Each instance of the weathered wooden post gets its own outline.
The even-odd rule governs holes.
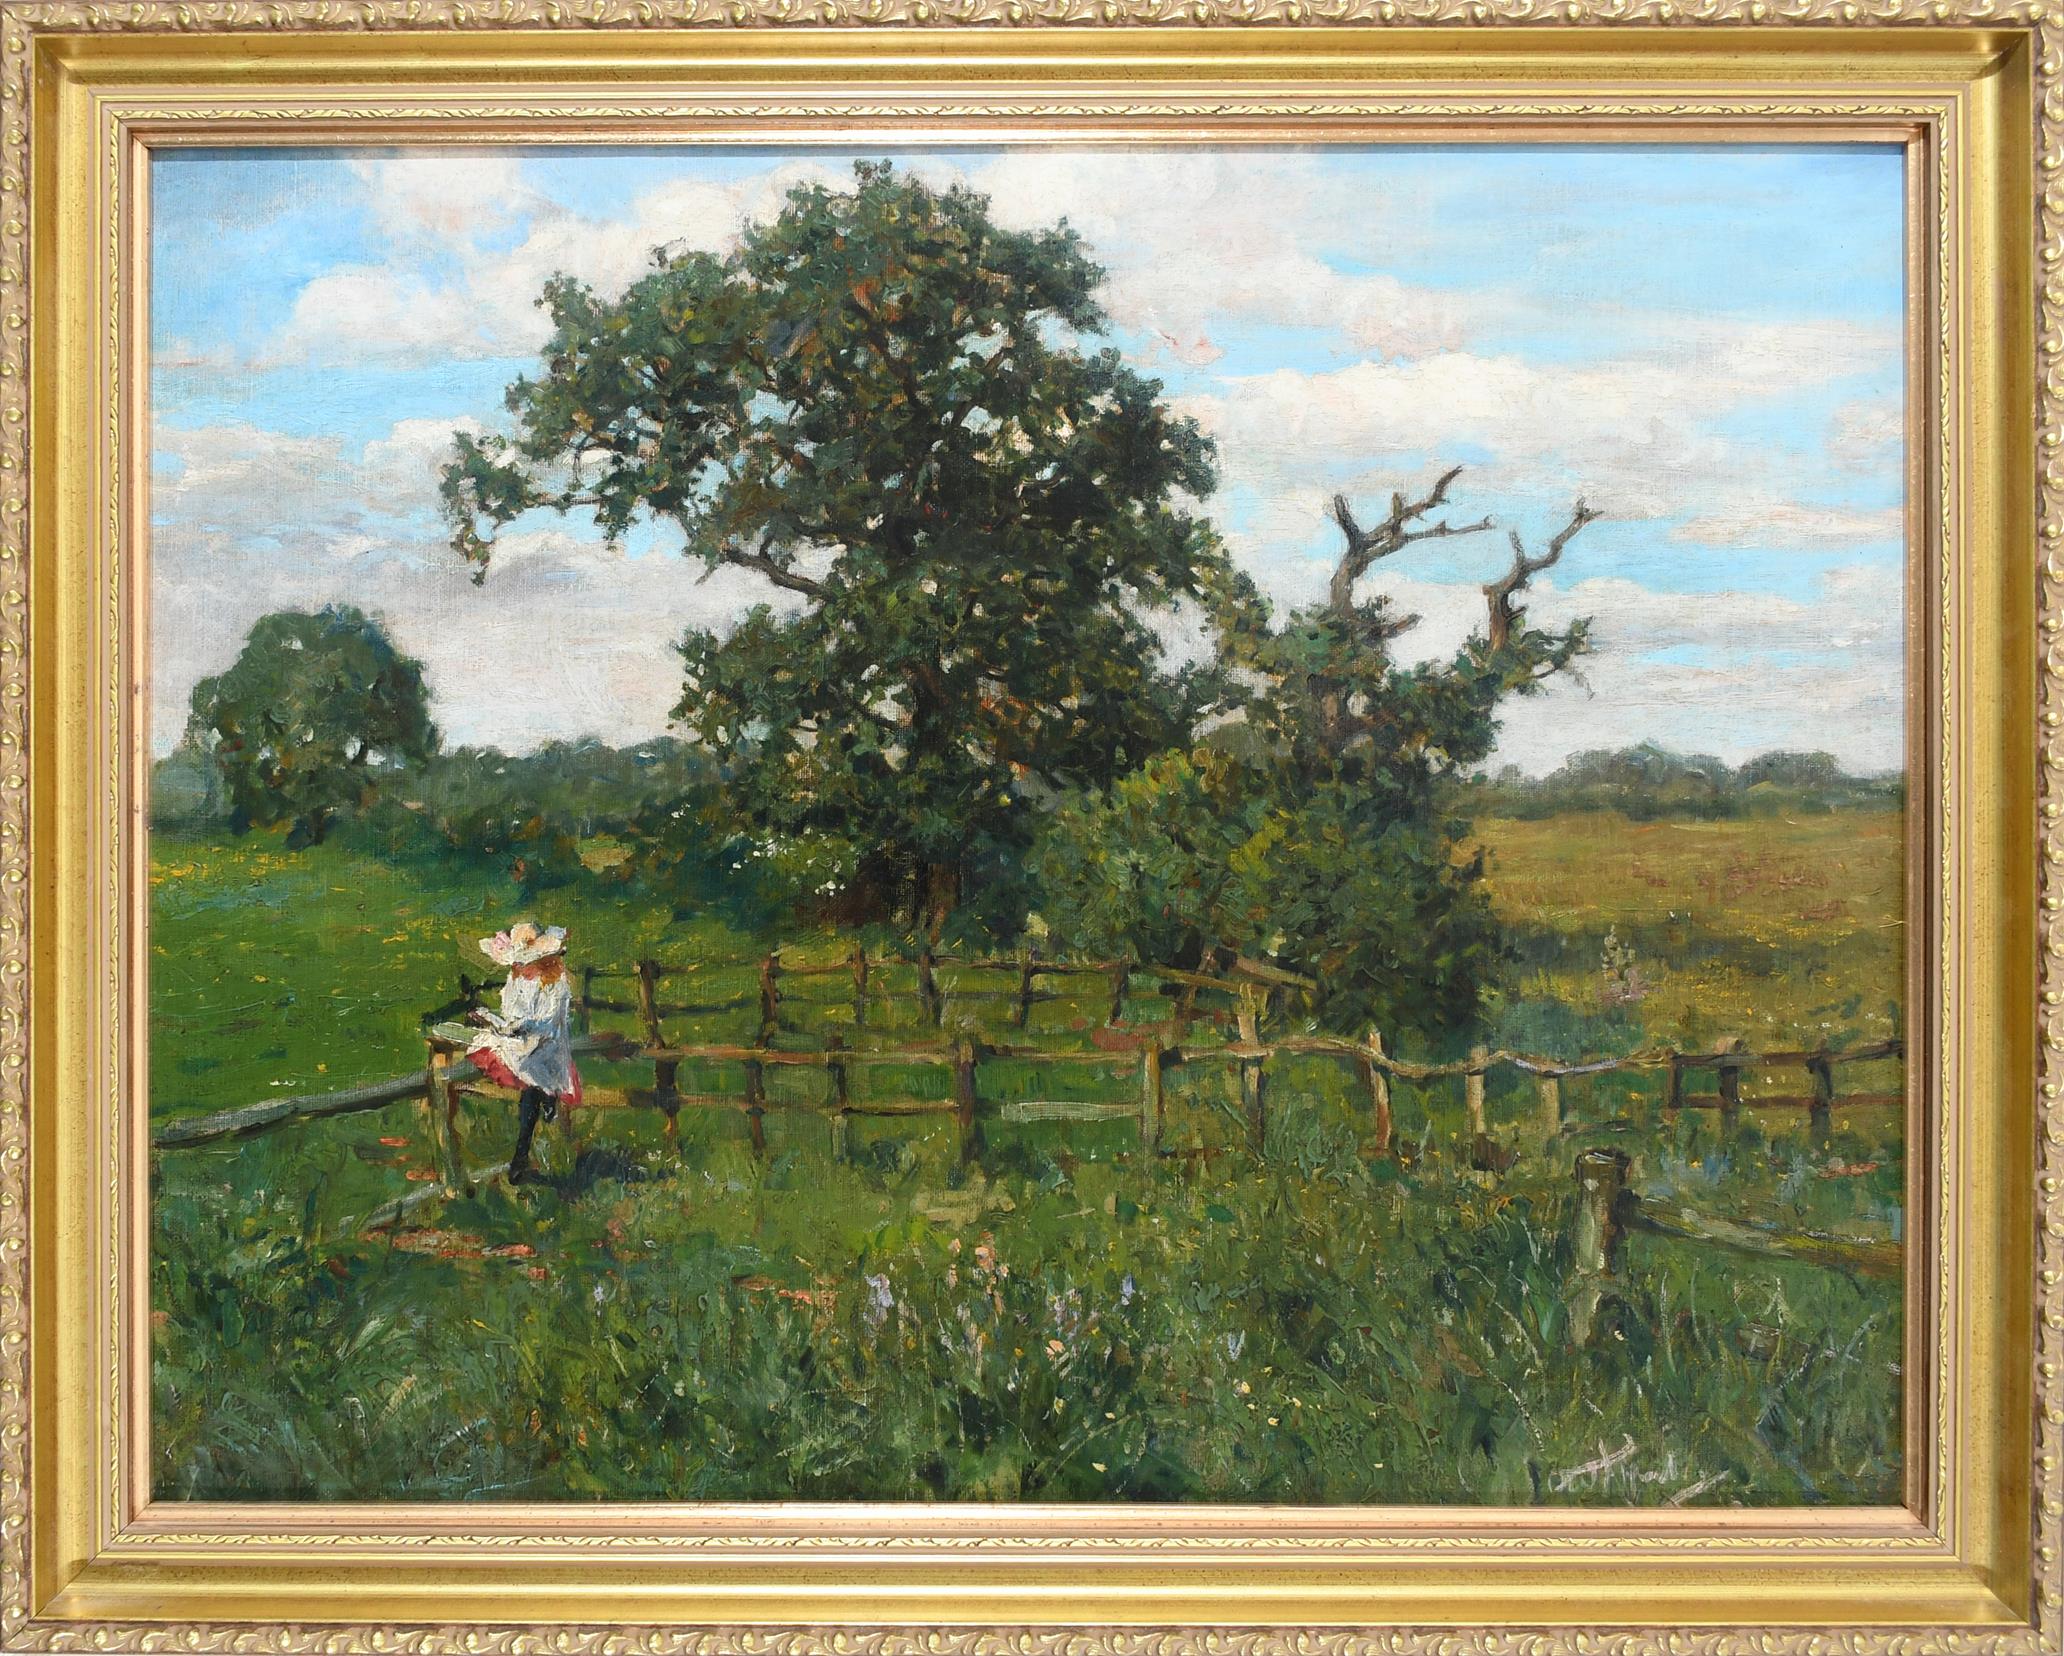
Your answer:
[[[1372,1109],[1372,1127],[1377,1155],[1387,1157],[1395,1154],[1390,1077],[1384,1062],[1384,1042],[1379,1030],[1371,1028],[1368,1033],[1365,1053],[1358,1061]]]
[[[761,963],[759,977],[760,1019],[760,1032],[757,1044],[766,1045],[778,1027],[780,994],[778,988],[779,960],[777,951],[768,954]]]
[[[1140,1053],[1141,1084],[1139,1134],[1142,1150],[1150,1156],[1156,1153],[1160,1139],[1163,1109],[1163,1088],[1162,1057],[1158,1037],[1151,1037]]]
[[[1664,1108],[1672,1115],[1682,1107],[1684,1064],[1682,1055],[1673,1051],[1668,1056],[1668,1074]]]
[[[1179,1038],[1186,1039],[1190,1032],[1195,1018],[1200,984],[1193,978],[1181,985],[1181,991],[1177,998],[1175,1020]]]
[[[1825,1147],[1832,1135],[1832,1112],[1835,1096],[1833,1067],[1824,1036],[1817,1051],[1807,1059],[1806,1067],[1811,1083],[1811,1094],[1809,1102],[1809,1130],[1814,1143]]]
[[[1015,1006],[1014,1020],[1017,1027],[1024,1030],[1028,1025],[1033,996],[1037,956],[1036,951],[1027,950],[1021,958],[1019,983]]]
[[[1607,1282],[1616,1271],[1622,1234],[1629,1156],[1613,1148],[1592,1148],[1578,1154],[1574,1168],[1578,1192],[1570,1233],[1571,1277],[1569,1305],[1571,1339],[1577,1345],[1588,1344]]]
[[[426,1125],[431,1146],[445,1194],[454,1196],[465,1187],[465,1177],[458,1119],[459,1092],[449,1078],[454,1056],[452,1048],[442,1041],[432,1040],[428,1045],[426,1103]]]
[[[579,1032],[592,1035],[593,991],[596,969],[593,965],[585,965],[581,971],[581,988],[578,1011]]]
[[[1464,1072],[1465,1093],[1466,1129],[1469,1136],[1471,1165],[1479,1169],[1489,1169],[1494,1163],[1494,1150],[1488,1134],[1485,1099],[1485,1073],[1488,1049],[1481,1044],[1470,1049],[1469,1066]]]
[[[641,1026],[649,1049],[663,1049],[665,1043],[659,1016],[657,998],[658,965],[649,958],[637,962],[637,997]],[[678,1135],[678,1061],[667,1058],[655,1058],[654,1102],[665,1114],[665,1135],[671,1138]]]
[[[755,1157],[763,1157],[766,1150],[764,1119],[766,1103],[764,1065],[756,1058],[745,1061],[745,1105],[752,1152]]]
[[[1550,1073],[1537,1077],[1537,1084],[1541,1114],[1541,1125],[1544,1135],[1551,1141],[1562,1133],[1563,1118],[1559,1075]]]
[[[1112,1027],[1118,1026],[1123,1020],[1131,970],[1130,961],[1121,961],[1113,969],[1110,976],[1110,1001],[1105,1025]]]
[[[978,1119],[977,1054],[974,1044],[965,1037],[956,1043],[955,1078],[956,1121],[958,1130],[960,1158],[964,1164],[975,1160],[980,1155],[980,1128]]]
[[[920,1001],[925,1018],[936,1027],[942,1018],[942,1003],[936,982],[935,959],[932,947],[928,943],[921,948],[917,963]]]
[[[1240,1057],[1239,1066],[1243,1111],[1247,1123],[1251,1150],[1258,1159],[1264,1155],[1266,1120],[1264,1054],[1260,1051],[1259,1008],[1258,998],[1251,989],[1242,987],[1236,1014],[1236,1025],[1240,1046],[1255,1050]]]
[[[856,1030],[864,1028],[866,1024],[868,1000],[868,963],[863,944],[855,944],[852,956],[852,971],[854,987],[854,1022]]]
[[[830,1081],[832,1109],[829,1118],[831,1156],[835,1161],[847,1158],[850,1104],[848,1070],[841,1055],[846,1044],[842,1035],[835,1031],[826,1035],[827,1060],[826,1069]]]
[[[1740,1107],[1740,1064],[1723,1059],[1715,1065],[1716,1082],[1723,1129],[1731,1130],[1737,1124]],[[1744,1043],[1740,1037],[1726,1037],[1715,1044],[1716,1055],[1734,1054],[1742,1050]]]

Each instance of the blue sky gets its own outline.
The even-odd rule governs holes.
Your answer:
[[[1314,600],[1339,547],[1323,506],[1337,489],[1373,506],[1461,461],[1455,516],[1496,518],[1499,532],[1414,548],[1369,577],[1424,619],[1411,649],[1450,650],[1481,612],[1480,586],[1509,559],[1505,528],[1544,542],[1580,495],[1606,514],[1538,586],[1537,616],[1592,615],[1601,647],[1584,677],[1513,709],[1500,756],[1539,771],[1576,749],[1648,738],[1737,758],[1771,746],[1826,747],[1854,765],[1892,769],[1901,755],[1902,174],[1894,148],[1773,149],[1389,148],[866,151],[986,190],[1007,223],[1073,222],[1106,268],[1110,336],[1220,441],[1223,483],[1205,507],[1278,605]],[[231,661],[258,613],[343,599],[374,611],[425,665],[449,736],[514,748],[588,731],[625,740],[660,729],[679,682],[668,646],[686,625],[718,623],[766,594],[739,571],[707,579],[653,534],[613,553],[577,520],[524,522],[483,588],[444,546],[434,514],[435,466],[454,429],[497,429],[504,386],[531,363],[544,331],[535,293],[558,270],[619,287],[661,242],[721,248],[797,179],[847,175],[855,151],[433,152],[162,151],[153,164],[154,742],[176,740],[193,680]],[[550,654],[555,692],[511,704],[509,661]]]

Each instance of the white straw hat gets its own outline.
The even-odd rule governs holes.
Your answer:
[[[530,921],[524,921],[479,942],[480,949],[498,965],[511,966],[531,963],[563,952],[566,935],[565,927],[540,928]]]

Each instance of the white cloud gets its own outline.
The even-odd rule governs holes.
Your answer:
[[[1875,510],[1820,506],[1795,501],[1743,498],[1721,509],[1674,527],[1671,539],[1715,546],[1818,548],[1898,543],[1904,535],[1904,511],[1899,506]]]
[[[1716,417],[1760,404],[1821,374],[1844,377],[1875,361],[1880,343],[1870,331],[1844,324],[1716,325],[1693,327],[1668,349],[1571,365],[1450,350],[1408,361],[1364,361],[1322,374],[1287,369],[1225,381],[1222,393],[1187,397],[1181,405],[1220,441],[1223,483],[1260,500],[1259,533],[1315,523],[1332,492],[1379,496],[1400,483],[1399,472],[1458,454],[1478,454],[1471,479],[1529,499],[1582,497],[1617,520],[1693,518],[1675,538],[1733,545],[1761,533],[1763,545],[1858,546],[1899,539],[1899,513],[1809,506],[1784,492],[1802,484],[1799,457],[1715,430]]]
[[[1860,401],[1843,405],[1832,415],[1826,449],[1831,462],[1850,472],[1875,472],[1897,464],[1905,438],[1905,414],[1895,401]]]
[[[526,212],[546,204],[544,197],[529,185],[519,157],[475,153],[421,154],[359,159],[351,168],[365,186],[376,224],[389,239],[403,244],[426,237],[444,241],[471,240],[509,225]]]
[[[1858,770],[1894,769],[1902,762],[1904,736],[1903,671],[1904,599],[1897,567],[1861,562],[1827,572],[1810,600],[1757,591],[1663,592],[1611,575],[1561,585],[1539,581],[1525,604],[1536,624],[1561,627],[1580,617],[1590,620],[1595,651],[1578,665],[1581,677],[1558,678],[1541,695],[1510,700],[1500,711],[1501,736],[1493,764],[1514,763],[1538,774],[1576,751],[1659,739],[1680,750],[1710,752],[1735,762],[1776,746],[1824,748]],[[1362,590],[1385,592],[1399,612],[1420,614],[1421,624],[1398,641],[1399,659],[1412,662],[1449,658],[1482,622],[1485,601],[1477,585],[1382,577],[1382,565]]]
[[[228,425],[160,432],[152,541],[152,740],[159,752],[171,747],[183,730],[193,684],[233,663],[254,621],[270,611],[350,603],[379,618],[402,649],[422,660],[446,739],[522,750],[548,739],[598,733],[630,741],[662,729],[681,683],[673,645],[688,625],[720,626],[767,592],[749,574],[726,570],[705,579],[702,567],[663,549],[637,558],[558,523],[505,534],[484,585],[473,585],[470,567],[424,526],[437,463],[461,419],[404,421],[365,446]]]
[[[1110,274],[1101,297],[1118,325],[1180,342],[1208,341],[1214,331],[1254,324],[1322,329],[1357,350],[1404,358],[1461,345],[1484,321],[1513,312],[1518,301],[1498,291],[1420,288],[1383,273],[1346,273],[1300,247],[1288,227],[1358,228],[1370,241],[1380,241],[1398,219],[1390,203],[1353,188],[1306,155],[1189,151],[1019,152],[968,170],[973,185],[990,196],[997,221],[1017,229],[1046,228],[1066,217]],[[1180,362],[1214,361],[1175,350]]]
[[[997,222],[1031,230],[1069,219],[1110,273],[1101,296],[1118,325],[1165,338],[1175,359],[1195,366],[1218,358],[1212,329],[1257,324],[1311,328],[1337,335],[1344,348],[1404,358],[1459,346],[1488,321],[1518,314],[1522,301],[1510,293],[1416,287],[1384,273],[1343,273],[1275,231],[1282,224],[1380,221],[1382,204],[1348,191],[1306,156],[1021,152],[962,168],[933,162],[921,169],[937,181],[966,180],[991,197]],[[406,358],[426,353],[478,358],[529,354],[547,337],[536,300],[547,277],[567,272],[610,294],[634,280],[659,245],[721,251],[751,219],[769,216],[798,181],[842,182],[843,170],[810,160],[789,161],[732,185],[674,179],[645,192],[622,217],[602,220],[540,194],[512,158],[462,153],[360,162],[373,220],[395,249],[391,260],[328,272],[303,287],[290,318],[265,355],[270,365]]]
[[[623,218],[599,219],[539,194],[528,184],[518,161],[463,153],[368,163],[362,167],[375,222],[388,234],[393,250],[390,260],[327,272],[302,288],[289,319],[264,353],[267,366],[394,360],[500,358],[533,354],[549,336],[549,320],[537,302],[547,279],[571,274],[603,293],[618,293],[648,267],[656,247],[718,251],[732,244],[745,222],[773,211],[798,182],[837,175],[807,160],[783,164],[730,186],[687,180],[667,182],[639,197]]]

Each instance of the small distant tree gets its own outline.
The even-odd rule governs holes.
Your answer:
[[[192,693],[189,737],[210,756],[227,792],[233,831],[291,823],[287,844],[295,850],[321,843],[341,813],[370,803],[385,775],[432,757],[438,744],[419,663],[397,651],[378,623],[351,606],[333,605],[316,612],[275,612],[255,623],[235,664],[225,673],[200,681]]]
[[[1375,564],[1420,541],[1488,532],[1490,520],[1457,525],[1440,515],[1458,467],[1418,498],[1395,494],[1383,519],[1366,528],[1343,496],[1331,508],[1345,541],[1324,603],[1295,611],[1278,625],[1251,586],[1231,586],[1218,618],[1222,658],[1251,686],[1237,715],[1189,752],[1164,755],[1111,788],[1079,795],[1058,811],[1035,856],[1042,916],[1054,931],[1095,950],[1130,949],[1143,958],[1263,958],[1314,977],[1322,1015],[1340,1029],[1373,1020],[1395,1031],[1457,1026],[1472,1018],[1505,945],[1481,884],[1482,859],[1469,851],[1452,783],[1484,763],[1496,741],[1498,707],[1508,696],[1533,694],[1591,648],[1586,622],[1556,629],[1534,626],[1522,603],[1531,578],[1557,564],[1572,539],[1599,515],[1582,503],[1538,554],[1512,534],[1513,564],[1485,588],[1485,622],[1446,663],[1401,665],[1392,647],[1419,619],[1395,613],[1384,595],[1358,596],[1358,584]]]

